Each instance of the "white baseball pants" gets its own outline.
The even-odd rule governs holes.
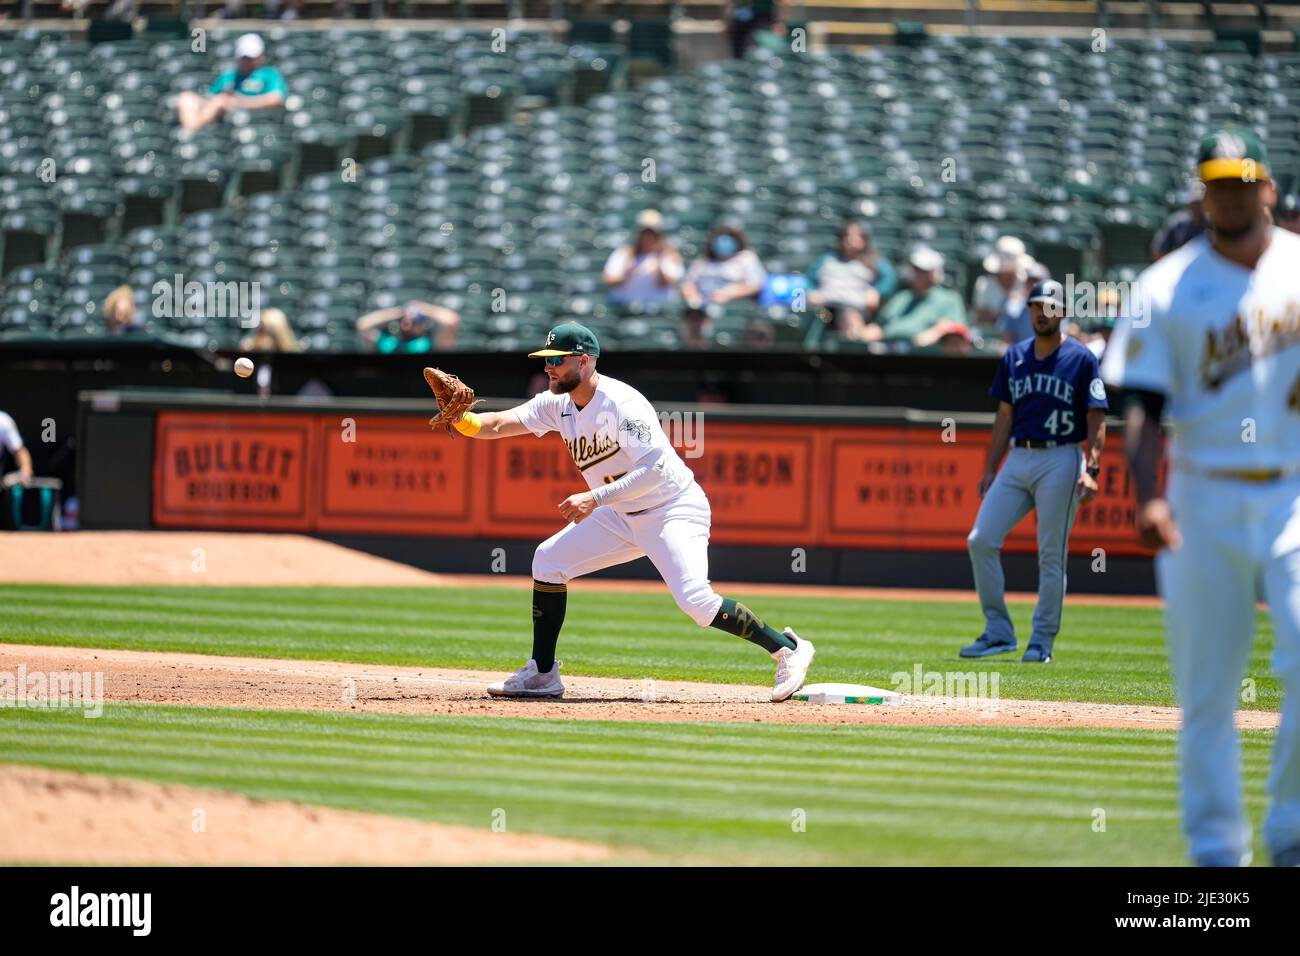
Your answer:
[[[1169,499],[1184,540],[1178,552],[1162,551],[1155,561],[1160,589],[1166,604],[1167,638],[1175,685],[1184,716],[1179,745],[1184,825],[1193,858],[1224,857],[1245,859],[1251,847],[1250,827],[1242,805],[1239,744],[1234,719],[1254,637],[1257,597],[1261,595],[1270,607],[1275,633],[1273,665],[1283,689],[1281,722],[1273,746],[1273,764],[1269,782],[1271,805],[1264,826],[1265,841],[1274,852],[1300,845],[1300,477],[1263,484],[1193,475],[1175,469],[1170,476]]]
[[[701,626],[708,626],[714,620],[724,599],[712,588],[708,578],[708,546],[712,510],[701,486],[694,483],[682,495],[667,504],[638,515],[627,515],[605,506],[597,507],[582,523],[571,523],[541,544],[535,552],[532,569],[533,579],[548,583],[562,583],[601,569],[625,563],[645,555],[649,557],[683,612]]]

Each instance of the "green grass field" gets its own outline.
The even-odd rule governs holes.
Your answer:
[[[990,864],[1089,865],[1178,864],[1182,860],[1169,732],[1022,730],[972,728],[620,723],[371,715],[113,705],[96,721],[69,711],[0,711],[0,760],[232,790],[263,798],[278,798],[487,828],[500,808],[508,829],[594,840],[614,845],[619,859],[726,864]],[[1270,735],[1251,732],[1244,747],[1250,806],[1258,818]],[[1093,828],[1104,810],[1104,833]],[[793,828],[801,809],[805,829]]]
[[[1183,862],[1171,731],[600,722],[276,711],[109,704],[102,718],[88,721],[79,712],[0,709],[0,760],[233,791],[487,828],[496,809],[506,810],[508,829],[609,842],[623,861],[749,863],[1126,865]],[[528,654],[528,591],[507,589],[345,589],[89,588],[0,586],[6,613],[3,641],[23,643],[511,670]],[[790,624],[819,645],[813,679],[887,683],[894,670],[998,670],[1003,697],[1171,704],[1159,610],[1068,606],[1056,661],[1046,667],[1020,664],[1017,657],[961,662],[955,650],[979,631],[978,608],[962,603],[737,596],[778,625]],[[561,651],[569,674],[767,684],[772,666],[762,653],[733,637],[691,625],[666,595],[585,591],[573,588]],[[1244,734],[1245,785],[1251,816],[1259,824],[1272,732]],[[1277,708],[1279,689],[1267,670],[1272,634],[1263,618],[1250,672],[1258,682],[1258,707]],[[1013,607],[1017,626],[1027,629],[1031,604]],[[805,816],[803,833],[791,826],[798,810]]]

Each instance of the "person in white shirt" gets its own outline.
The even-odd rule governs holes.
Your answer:
[[[7,452],[14,457],[17,467],[17,472],[21,483],[26,484],[33,476],[33,466],[30,452],[25,446],[20,433],[13,418],[6,413],[0,411],[0,460],[4,457],[2,453]]]
[[[584,326],[570,321],[550,330],[544,348],[529,355],[544,358],[550,387],[524,404],[503,412],[465,413],[451,424],[459,433],[480,440],[558,432],[589,489],[569,496],[557,506],[567,525],[539,546],[533,559],[533,649],[531,659],[513,676],[487,690],[498,697],[561,697],[564,691],[555,652],[567,605],[567,583],[571,579],[648,555],[683,612],[699,625],[714,627],[752,642],[767,651],[778,663],[771,700],[784,701],[802,686],[815,652],[812,644],[788,628],[778,632],[744,605],[713,590],[708,577],[708,543],[711,524],[711,504],[691,471],[672,446],[651,403],[631,386],[596,371],[600,348],[596,336]]]
[[[1241,757],[1234,719],[1253,642],[1259,597],[1269,604],[1275,636],[1273,663],[1284,693],[1268,785],[1271,803],[1264,825],[1264,839],[1278,865],[1300,866],[1300,237],[1275,226],[1269,212],[1277,199],[1264,148],[1253,130],[1228,128],[1213,131],[1201,144],[1198,163],[1209,230],[1169,253],[1143,272],[1103,355],[1102,378],[1127,392],[1125,443],[1137,499],[1136,526],[1142,543],[1157,550],[1156,573],[1165,611],[1171,669],[1183,716],[1179,745],[1184,827],[1193,861],[1204,866],[1241,866],[1251,861],[1252,835],[1241,797]],[[1165,451],[1160,421],[1166,411],[1174,433]],[[1167,492],[1159,488],[1161,458],[1169,460]]]
[[[755,299],[761,291],[766,277],[766,272],[757,254],[751,249],[743,231],[734,225],[724,224],[715,228],[707,240],[704,254],[693,262],[686,274],[681,289],[687,308],[683,316],[682,336],[684,345],[694,348],[706,344],[711,332],[711,323],[705,310],[709,305],[718,306],[742,299]]]
[[[611,253],[604,267],[603,280],[610,290],[609,297],[613,304],[646,307],[654,307],[677,300],[679,283],[685,273],[681,256],[665,238],[662,215],[657,210],[645,209],[636,217],[636,233],[632,243],[620,246]]]
[[[1033,263],[1032,257],[1027,254],[1024,241],[1012,236],[1002,236],[996,241],[995,251],[983,259],[984,274],[977,279],[973,290],[971,306],[976,326],[987,329],[996,326],[1004,314],[1018,315],[1024,310],[1027,294],[1026,283],[1029,268]]]

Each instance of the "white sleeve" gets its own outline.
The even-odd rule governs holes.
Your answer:
[[[674,255],[660,257],[662,271],[664,275],[670,282],[675,284],[682,279],[684,272],[684,268],[680,256]]]
[[[1171,395],[1177,390],[1176,372],[1172,348],[1167,335],[1167,323],[1162,321],[1163,309],[1145,291],[1140,281],[1133,294],[1133,300],[1120,318],[1104,352],[1101,368],[1102,378],[1108,384],[1121,388],[1140,389]]]
[[[620,246],[613,251],[608,258],[604,267],[603,274],[606,281],[620,279],[627,268],[628,262],[628,247]]]
[[[766,271],[756,253],[751,250],[746,250],[747,254],[745,264],[744,280],[745,285],[762,285],[766,278]]]
[[[13,418],[6,413],[0,412],[0,444],[11,453],[15,453],[25,446]]]
[[[537,394],[527,402],[510,410],[516,417],[530,432],[539,437],[559,428],[559,417],[560,407],[563,397],[546,391]]]
[[[615,501],[634,499],[654,490],[661,485],[663,477],[660,465],[663,459],[663,449],[653,449],[653,456],[640,460],[637,466],[615,481],[591,489],[591,493],[597,502],[603,505]]]

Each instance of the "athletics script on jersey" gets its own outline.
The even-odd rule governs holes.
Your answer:
[[[590,435],[564,440],[570,455],[580,471],[592,465],[605,460],[615,454],[620,449],[619,433],[628,433],[647,446],[652,440],[652,432],[649,423],[636,419],[624,419],[616,429],[612,428],[608,422],[600,426]]]
[[[1202,384],[1208,390],[1214,390],[1222,386],[1227,380],[1249,368],[1255,359],[1263,358],[1300,343],[1300,302],[1290,300],[1284,314],[1268,317],[1262,307],[1255,308],[1249,319],[1239,312],[1234,321],[1221,330],[1209,329],[1206,334],[1200,366]]]
[[[579,469],[583,470],[610,457],[618,452],[619,444],[615,436],[598,431],[589,436],[580,436],[564,442],[572,459]]]

